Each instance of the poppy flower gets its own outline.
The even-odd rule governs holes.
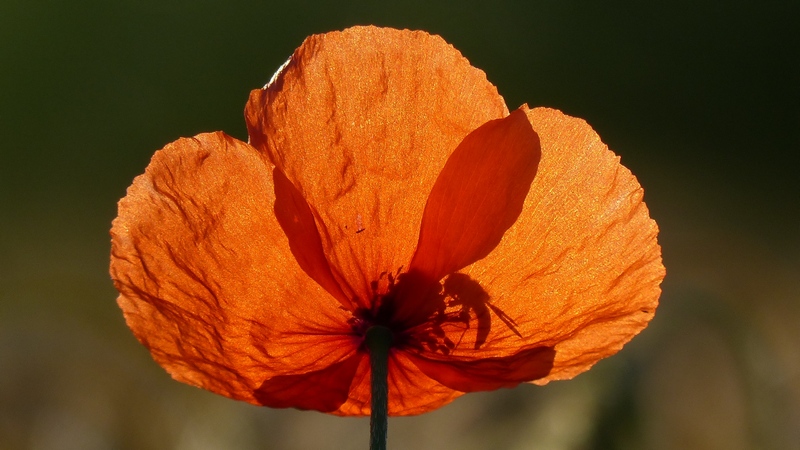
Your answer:
[[[650,219],[639,183],[584,121],[547,108],[509,110],[495,87],[455,49],[439,37],[416,31],[360,27],[308,37],[265,88],[252,91],[245,109],[249,143],[218,132],[177,140],[156,153],[143,175],[136,178],[121,202],[112,229],[111,273],[128,326],[161,366],[179,381],[257,405],[310,409],[341,415],[365,415],[370,413],[370,357],[364,335],[376,325],[389,331],[388,382],[390,415],[418,414],[435,409],[468,392],[572,378],[623,347],[654,315],[664,274],[655,222]]]

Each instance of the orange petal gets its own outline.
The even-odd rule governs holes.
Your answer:
[[[410,266],[410,271],[418,271],[433,280],[438,280],[486,256],[500,241],[506,230],[517,220],[536,171],[540,156],[539,141],[526,117],[525,109],[517,110],[507,117],[488,122],[469,134],[450,157],[435,183],[429,196],[423,215],[418,245]]]
[[[657,240],[657,228],[642,200],[643,192],[637,181],[585,122],[550,109],[536,108],[527,115],[541,142],[542,156],[538,171],[518,220],[506,233],[501,242],[487,257],[462,270],[464,276],[478,283],[485,293],[460,302],[472,309],[489,308],[492,326],[481,335],[477,326],[468,327],[458,321],[444,322],[441,329],[449,339],[460,343],[451,353],[455,358],[477,359],[512,355],[520,350],[540,346],[554,347],[556,353],[551,374],[536,381],[541,384],[553,379],[569,378],[589,368],[600,359],[612,355],[645,327],[654,314],[660,293],[660,285],[665,273]]]
[[[507,357],[497,357],[478,360],[464,361],[437,358],[437,359],[428,358],[422,355],[409,355],[412,362],[425,374],[443,385],[462,392],[471,392],[491,390],[513,387],[521,383],[539,379],[545,377],[551,371],[555,352],[551,347],[537,347],[531,349],[523,350]]]
[[[177,379],[236,399],[259,403],[253,392],[268,378],[320,370],[350,357],[356,348],[345,320],[349,317],[338,302],[300,269],[271,207],[275,199],[270,168],[253,148],[219,132],[174,142],[155,154],[144,175],[138,176],[119,205],[119,215],[113,222],[111,274],[120,295],[118,301],[130,328],[158,362]]]
[[[369,27],[356,27],[347,30],[309,37],[295,52],[286,66],[265,89],[252,92],[245,111],[251,144],[265,154],[297,188],[314,211],[326,256],[334,271],[341,274],[364,306],[372,295],[370,284],[384,272],[395,272],[402,266],[407,268],[419,235],[419,225],[428,195],[447,158],[468,133],[489,120],[507,115],[503,100],[481,71],[472,67],[460,53],[440,38],[426,33]]]

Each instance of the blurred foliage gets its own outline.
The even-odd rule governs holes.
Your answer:
[[[125,328],[107,272],[110,225],[116,202],[156,149],[179,137],[218,129],[246,139],[242,112],[249,90],[263,85],[306,35],[364,23],[426,30],[441,35],[489,75],[512,109],[522,103],[555,107],[587,120],[641,180],[652,215],[659,223],[667,273],[661,307],[652,325],[620,353],[573,381],[469,395],[432,414],[389,421],[391,448],[626,449],[800,449],[800,258],[800,32],[800,3],[792,0],[675,2],[577,1],[326,2],[99,0],[4,0],[0,5],[0,280],[0,449],[246,449],[365,448],[367,422],[291,410],[273,410],[241,404],[171,381]]]

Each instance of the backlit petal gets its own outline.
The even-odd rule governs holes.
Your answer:
[[[439,37],[425,33],[368,27],[356,27],[343,31],[309,37],[267,88],[252,92],[245,112],[252,145],[264,153],[297,188],[315,213],[324,249],[336,276],[341,274],[354,294],[364,303],[372,296],[370,284],[384,272],[397,272],[401,266],[407,266],[416,246],[423,209],[431,189],[448,157],[467,134],[489,120],[507,115],[503,100],[481,71],[472,67],[460,53]]]
[[[443,321],[442,328],[449,340],[459,342],[451,352],[456,357],[474,358],[507,356],[526,348],[541,346],[553,347],[556,352],[551,373],[535,382],[569,378],[588,369],[600,359],[612,355],[645,327],[655,312],[664,274],[656,226],[642,200],[643,192],[637,181],[585,122],[550,109],[537,108],[527,114],[541,141],[542,158],[521,215],[491,254],[462,271],[467,286],[477,285],[481,288],[462,289],[458,305],[466,305],[464,316],[477,317],[476,311],[484,311],[484,326],[480,327],[476,319],[467,322],[455,320]]]
[[[157,361],[177,379],[237,399],[259,403],[253,393],[269,378],[324,369],[351,356],[356,348],[345,320],[349,317],[338,302],[300,269],[273,211],[274,195],[271,170],[253,148],[219,132],[174,142],[155,154],[144,175],[138,176],[119,205],[119,215],[113,224],[111,272],[128,325]]]

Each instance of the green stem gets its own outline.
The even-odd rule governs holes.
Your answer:
[[[386,450],[388,423],[388,355],[392,340],[392,332],[384,326],[372,326],[366,331],[365,340],[370,353],[371,373],[371,407],[370,430],[370,450]]]

